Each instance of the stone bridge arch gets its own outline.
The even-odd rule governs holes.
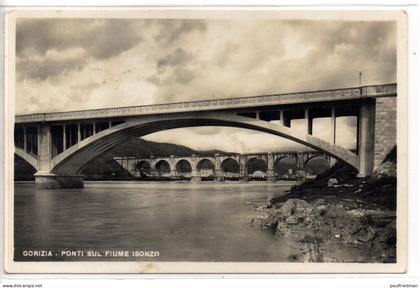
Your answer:
[[[214,177],[217,170],[216,164],[217,165],[216,160],[211,158],[212,157],[202,157],[204,158],[197,159],[196,167],[195,168],[199,177],[201,178],[204,177]],[[212,170],[211,175],[203,175],[203,172],[204,170],[202,166],[204,163],[208,163],[210,164],[212,168],[210,169]]]
[[[313,160],[316,158],[326,159],[324,160],[327,162],[329,167],[333,166],[330,164],[332,164],[329,157],[327,155],[319,154],[313,154],[311,155],[305,159],[303,163],[303,167],[302,167],[304,171],[309,173],[308,170],[308,164]]]
[[[160,174],[158,175],[164,174],[159,171],[161,167],[166,166],[167,166],[167,171],[166,173],[170,174],[172,169],[172,166],[170,162],[166,159],[160,159],[155,162],[153,167],[154,171],[158,172]]]
[[[219,160],[220,165],[220,169],[224,172],[225,172],[224,169],[224,164],[228,162],[226,161],[232,161],[237,164],[238,170],[238,172],[239,174],[240,164],[238,157],[224,157]]]
[[[277,176],[284,176],[282,175],[287,174],[289,173],[287,168],[285,171],[284,166],[288,165],[286,166],[288,167],[292,166],[295,168],[289,168],[297,171],[293,171],[292,174],[294,174],[300,169],[299,164],[298,155],[295,153],[288,153],[286,154],[282,154],[277,156],[274,161],[274,169]],[[295,162],[293,163],[280,163],[285,161],[287,160],[291,160]],[[282,168],[284,169],[279,169]]]
[[[149,174],[153,171],[154,167],[152,161],[147,159],[143,159],[135,163],[135,171],[138,172],[138,176],[141,176]]]
[[[189,159],[185,157],[186,158],[179,158],[175,161],[174,168],[173,170],[175,175],[182,175],[182,173],[189,173],[191,174],[194,168],[192,161]],[[187,163],[189,167],[189,171],[185,172],[183,172],[181,171],[181,167],[182,163]]]
[[[239,158],[240,157],[234,156],[227,156],[223,157],[218,157],[217,161],[218,167],[216,170],[216,177],[217,177],[219,181],[223,181],[226,179],[234,179],[238,178],[239,180],[239,176],[241,169]],[[227,171],[226,166],[230,160],[237,169],[232,169],[232,171]]]
[[[253,155],[251,156],[247,156],[246,160],[245,173],[247,173],[248,178],[254,173],[257,171],[259,171],[267,174],[269,169],[268,157],[265,155]],[[259,161],[263,163],[264,164],[264,168],[262,172],[261,170],[250,171],[250,163],[253,161]]]
[[[216,161],[210,157],[203,157],[199,159],[196,162],[196,164],[195,169],[199,170],[201,165],[205,162],[207,161],[211,163],[213,165],[213,169],[216,169]]]

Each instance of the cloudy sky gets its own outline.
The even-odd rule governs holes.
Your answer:
[[[217,19],[188,20],[178,19],[126,19],[26,19],[17,20],[16,37],[16,114],[22,114],[173,102],[177,101],[232,97],[357,86],[359,70],[363,72],[363,85],[396,82],[396,26],[391,22],[307,21],[248,19],[225,20]],[[276,137],[238,129],[208,127],[170,130],[149,135],[146,139],[163,142],[172,142],[198,149],[218,149],[243,152],[296,149],[296,144]],[[338,144],[350,148],[355,144],[355,120],[343,118],[338,121]],[[318,119],[315,125],[315,135],[328,140],[330,128],[328,119]],[[302,124],[298,119],[291,124],[296,129],[301,129]]]

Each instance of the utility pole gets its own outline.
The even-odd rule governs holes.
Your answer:
[[[359,72],[359,86],[362,86],[362,76],[363,72]]]

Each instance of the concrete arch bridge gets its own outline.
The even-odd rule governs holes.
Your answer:
[[[35,177],[37,186],[47,188],[60,188],[83,187],[83,178],[80,173],[88,162],[108,150],[132,137],[139,137],[160,131],[178,128],[204,126],[223,126],[255,130],[286,138],[309,147],[345,163],[357,170],[361,176],[367,175],[380,163],[386,154],[396,144],[396,108],[397,84],[392,84],[327,90],[208,100],[90,110],[22,115],[16,115],[14,132],[15,154],[25,160],[37,170]],[[357,116],[357,148],[355,153],[336,144],[336,118],[346,116]],[[330,141],[325,141],[313,135],[313,121],[317,118],[331,118],[331,134]],[[291,128],[291,121],[297,119],[305,119],[306,127],[305,133],[299,133]]]

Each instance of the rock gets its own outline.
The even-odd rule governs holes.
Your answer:
[[[329,187],[333,187],[338,184],[338,180],[335,178],[330,178],[327,183],[328,188]]]
[[[322,260],[324,261],[322,262],[334,262],[332,263],[337,262],[336,260],[330,257],[328,257],[324,256]]]
[[[319,199],[318,199],[313,202],[312,201],[312,206],[317,207],[315,206],[321,205],[325,205],[326,203],[325,199],[321,198]]]
[[[379,179],[385,177],[396,177],[396,164],[392,162],[388,161],[383,163],[378,167],[377,168],[372,175],[373,178]]]
[[[296,199],[289,199],[278,208],[276,212],[277,212],[277,216],[283,219],[287,219],[290,215],[297,219],[303,219],[307,217],[312,209],[312,205],[305,201],[306,200]]]

